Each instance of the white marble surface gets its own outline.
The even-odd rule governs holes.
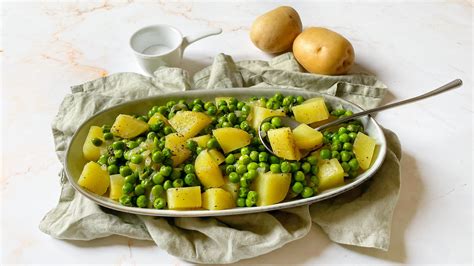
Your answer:
[[[126,43],[132,30],[147,24],[162,23],[174,25],[187,35],[214,27],[223,27],[223,35],[203,40],[190,46],[186,52],[185,66],[191,73],[210,63],[218,51],[231,55],[237,60],[270,58],[253,46],[248,37],[249,26],[256,16],[279,5],[271,2],[145,2],[95,2],[3,3],[0,59],[2,63],[1,109],[2,115],[2,171],[0,182],[1,204],[1,263],[101,263],[124,264],[161,263],[185,264],[150,243],[115,237],[88,242],[59,241],[38,231],[38,224],[44,214],[56,204],[59,194],[58,172],[61,166],[55,155],[50,126],[59,104],[71,86],[112,73],[126,71],[140,72]],[[385,102],[416,95],[456,78],[463,78],[464,86],[460,89],[426,101],[379,114],[380,123],[398,133],[403,146],[401,196],[394,215],[391,245],[388,252],[333,244],[317,226],[304,238],[289,244],[278,250],[241,263],[298,263],[311,264],[472,263],[472,106],[472,1],[439,1],[435,3],[315,2],[294,1],[290,4],[299,11],[304,24],[329,27],[343,34],[353,42],[359,64],[376,74],[391,88]]]

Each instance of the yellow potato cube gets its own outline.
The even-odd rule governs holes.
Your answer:
[[[107,171],[101,168],[99,164],[95,162],[88,162],[84,167],[80,177],[77,182],[81,186],[85,188],[90,191],[99,195],[103,195],[107,190],[110,184],[110,179],[109,175]]]
[[[254,183],[254,188],[258,194],[257,206],[265,206],[275,204],[284,200],[289,190],[290,185],[291,181],[291,173],[278,173],[266,172],[268,173],[261,174],[257,177]]]
[[[223,162],[224,162],[225,158],[224,155],[217,150],[215,149],[211,149],[207,151],[209,152],[209,153],[216,163],[219,165]]]
[[[282,110],[274,110],[261,107],[255,105],[251,107],[251,115],[248,117],[251,117],[252,126],[256,131],[259,127],[263,120],[269,117],[276,116],[285,116],[285,112]]]
[[[119,174],[115,174],[110,176],[110,187],[109,198],[113,200],[119,200],[122,195],[122,189],[124,182],[124,177]]]
[[[211,135],[207,134],[208,135],[204,135],[196,137],[190,138],[197,143],[199,147],[204,148],[208,147],[207,146],[207,142],[211,139]]]
[[[169,120],[170,125],[179,133],[188,139],[197,135],[200,131],[208,126],[212,121],[210,117],[204,113],[191,111],[180,111],[174,116]]]
[[[269,141],[271,145],[273,152],[279,157],[289,160],[300,160],[300,153],[295,143],[292,131],[289,127],[282,127],[284,128],[272,129],[267,132]]]
[[[145,122],[137,119],[129,115],[120,114],[116,119],[114,123],[111,128],[111,132],[115,135],[124,138],[128,139],[133,138],[145,132],[149,129],[149,125]]]
[[[228,178],[225,178],[225,183],[221,188],[225,190],[231,194],[235,201],[236,200],[238,199],[238,195],[240,186],[238,183],[233,183],[228,180]]]
[[[376,140],[369,136],[368,136],[361,132],[358,132],[358,133],[354,141],[353,148],[354,153],[361,169],[366,170],[370,167],[374,153],[376,145]]]
[[[173,161],[173,166],[177,166],[183,162],[191,156],[191,152],[190,150],[186,148],[186,142],[187,138],[182,135],[178,133],[174,133],[166,135],[165,140],[165,147],[171,150],[172,154],[173,154],[171,158]]]
[[[220,210],[234,208],[235,206],[235,201],[232,195],[227,191],[221,188],[210,188],[205,191],[202,195],[202,206],[204,209],[211,210]]]
[[[193,186],[195,187],[190,187],[170,188],[166,191],[168,208],[172,210],[179,210],[192,209],[201,208],[202,205],[201,192],[200,186]]]
[[[338,160],[334,158],[329,160],[320,160],[318,164],[319,170],[317,175],[319,179],[319,185],[318,189],[321,191],[332,188],[344,185],[344,171]]]
[[[225,154],[235,150],[246,146],[250,144],[251,140],[251,135],[245,131],[240,129],[234,128],[220,128],[213,130],[213,134]]]
[[[292,110],[296,120],[301,123],[309,124],[320,121],[325,120],[329,118],[329,113],[323,98],[318,96],[317,98],[313,98],[306,101],[299,105],[293,106]]]
[[[300,149],[310,150],[322,144],[323,142],[323,136],[321,132],[315,130],[309,126],[305,124],[300,124],[299,126],[295,128],[292,132],[295,140],[296,146]]]
[[[197,176],[202,184],[207,188],[212,187],[221,187],[225,182],[221,170],[218,165],[212,157],[207,150],[202,150],[196,158],[195,163],[195,171]]]
[[[160,113],[158,112],[157,112],[148,120],[148,124],[151,125],[158,123],[159,121],[163,121],[164,123],[168,125],[168,119]]]
[[[95,126],[91,126],[88,133],[83,146],[83,155],[86,160],[91,161],[97,161],[99,158],[101,154],[101,147],[97,147],[92,143],[92,139],[97,138],[103,141],[104,141],[103,132],[101,127]]]

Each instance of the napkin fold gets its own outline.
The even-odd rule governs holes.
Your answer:
[[[202,218],[166,218],[141,216],[119,212],[101,207],[76,192],[66,178],[64,172],[60,172],[62,189],[58,205],[45,215],[39,226],[40,230],[58,239],[89,240],[115,235],[119,235],[142,240],[151,240],[168,253],[188,261],[200,263],[230,263],[264,254],[305,236],[313,224],[319,225],[328,235],[332,242],[387,250],[389,246],[392,215],[398,198],[400,185],[400,164],[401,148],[397,136],[389,130],[384,130],[388,144],[385,162],[371,179],[358,187],[337,197],[307,206],[262,213],[244,215]],[[72,87],[72,93],[65,96],[52,127],[58,157],[63,163],[68,141],[81,123],[96,112],[125,101],[179,90],[245,87],[250,90],[254,87],[288,88],[315,91],[337,96],[353,102],[364,108],[379,106],[387,87],[373,75],[355,74],[340,76],[328,76],[304,73],[291,52],[276,57],[269,61],[253,60],[234,62],[230,56],[222,54],[217,55],[212,65],[201,70],[191,78],[185,70],[178,68],[159,68],[152,78],[133,73],[118,73]]]

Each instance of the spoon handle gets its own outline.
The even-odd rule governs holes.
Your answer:
[[[350,116],[339,119],[323,125],[319,127],[315,128],[315,130],[321,131],[328,128],[333,126],[350,120],[356,118],[370,114],[376,113],[381,111],[399,106],[421,100],[450,90],[458,87],[462,85],[462,80],[456,79],[436,89],[421,95],[404,100],[396,102],[382,106],[356,113]]]

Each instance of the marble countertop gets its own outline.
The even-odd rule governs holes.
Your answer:
[[[251,23],[255,17],[278,5],[269,1],[237,2],[152,2],[138,3],[130,0],[118,2],[2,3],[2,43],[0,49],[2,73],[1,103],[2,125],[2,173],[0,177],[1,213],[1,263],[98,263],[123,264],[164,263],[183,264],[187,263],[169,255],[149,242],[113,237],[87,242],[59,241],[38,230],[38,222],[57,202],[60,190],[58,174],[61,166],[55,154],[50,126],[61,100],[69,91],[70,86],[118,72],[141,72],[126,42],[135,29],[148,24],[161,23],[174,25],[186,35],[221,26],[223,32],[220,36],[209,38],[192,45],[186,50],[184,67],[192,73],[211,63],[215,55],[220,52],[231,55],[237,60],[271,58],[253,46],[248,36]],[[357,63],[375,74],[388,85],[390,92],[384,102],[393,101],[420,94],[456,78],[465,81],[462,88],[422,102],[381,113],[376,117],[382,125],[398,133],[403,149],[401,194],[393,219],[391,246],[388,252],[334,244],[316,225],[307,236],[270,253],[241,263],[331,264],[454,263],[472,263],[472,152],[473,105],[472,88],[472,2],[459,0],[430,3],[320,2],[294,1],[290,4],[299,12],[304,24],[328,27],[345,35],[354,45]]]

